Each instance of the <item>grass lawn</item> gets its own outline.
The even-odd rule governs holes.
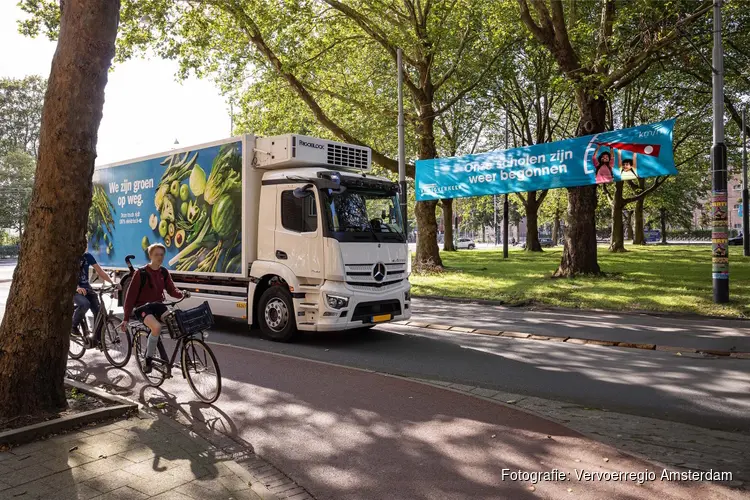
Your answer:
[[[742,257],[742,247],[730,247],[730,304],[716,305],[712,300],[711,261],[711,245],[695,246],[651,246],[644,247],[627,247],[629,252],[616,254],[608,252],[606,247],[599,246],[599,265],[608,276],[596,278],[554,279],[550,278],[560,262],[562,248],[546,249],[542,254],[532,254],[512,249],[507,260],[502,259],[502,250],[482,250],[451,252],[443,252],[442,256],[446,271],[440,274],[412,275],[413,294],[417,296],[436,296],[496,300],[512,305],[541,305],[591,309],[667,311],[738,317],[750,317],[750,258]]]

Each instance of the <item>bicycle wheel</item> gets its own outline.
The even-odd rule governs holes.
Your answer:
[[[83,335],[80,330],[80,325],[71,331],[69,343],[69,357],[75,360],[80,359],[85,354],[86,350],[86,341]]]
[[[202,340],[196,339],[188,339],[183,343],[181,355],[182,368],[192,390],[199,399],[205,403],[212,403],[217,400],[221,392],[221,376],[219,366],[213,353],[210,349]]]
[[[102,348],[107,359],[114,367],[122,368],[127,364],[131,356],[132,347],[128,333],[119,329],[120,323],[114,318],[111,317],[107,319],[101,332],[101,340]]]
[[[152,358],[152,371],[146,375],[142,366],[145,361],[145,356],[149,331],[141,331],[136,332],[134,339],[138,369],[145,379],[147,384],[153,387],[159,387],[164,381],[166,377],[166,367],[160,359],[156,358]]]

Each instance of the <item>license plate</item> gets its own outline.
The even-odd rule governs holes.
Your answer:
[[[381,315],[373,316],[372,321],[375,323],[388,321],[392,319],[392,318],[391,314],[384,314],[386,315]]]

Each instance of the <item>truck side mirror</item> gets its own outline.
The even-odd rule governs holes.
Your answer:
[[[307,184],[304,186],[296,188],[293,192],[293,196],[298,199],[306,198],[312,194],[311,189],[314,187],[313,184]]]

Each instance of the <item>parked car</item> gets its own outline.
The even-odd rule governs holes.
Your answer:
[[[539,238],[540,245],[543,247],[553,247],[554,243],[552,239],[550,238]]]
[[[728,244],[731,245],[742,246],[743,244],[743,236],[741,232],[738,236],[731,238],[728,240]]]
[[[472,239],[468,238],[459,238],[457,244],[457,249],[465,249],[472,250],[476,248],[476,244],[475,243]]]

